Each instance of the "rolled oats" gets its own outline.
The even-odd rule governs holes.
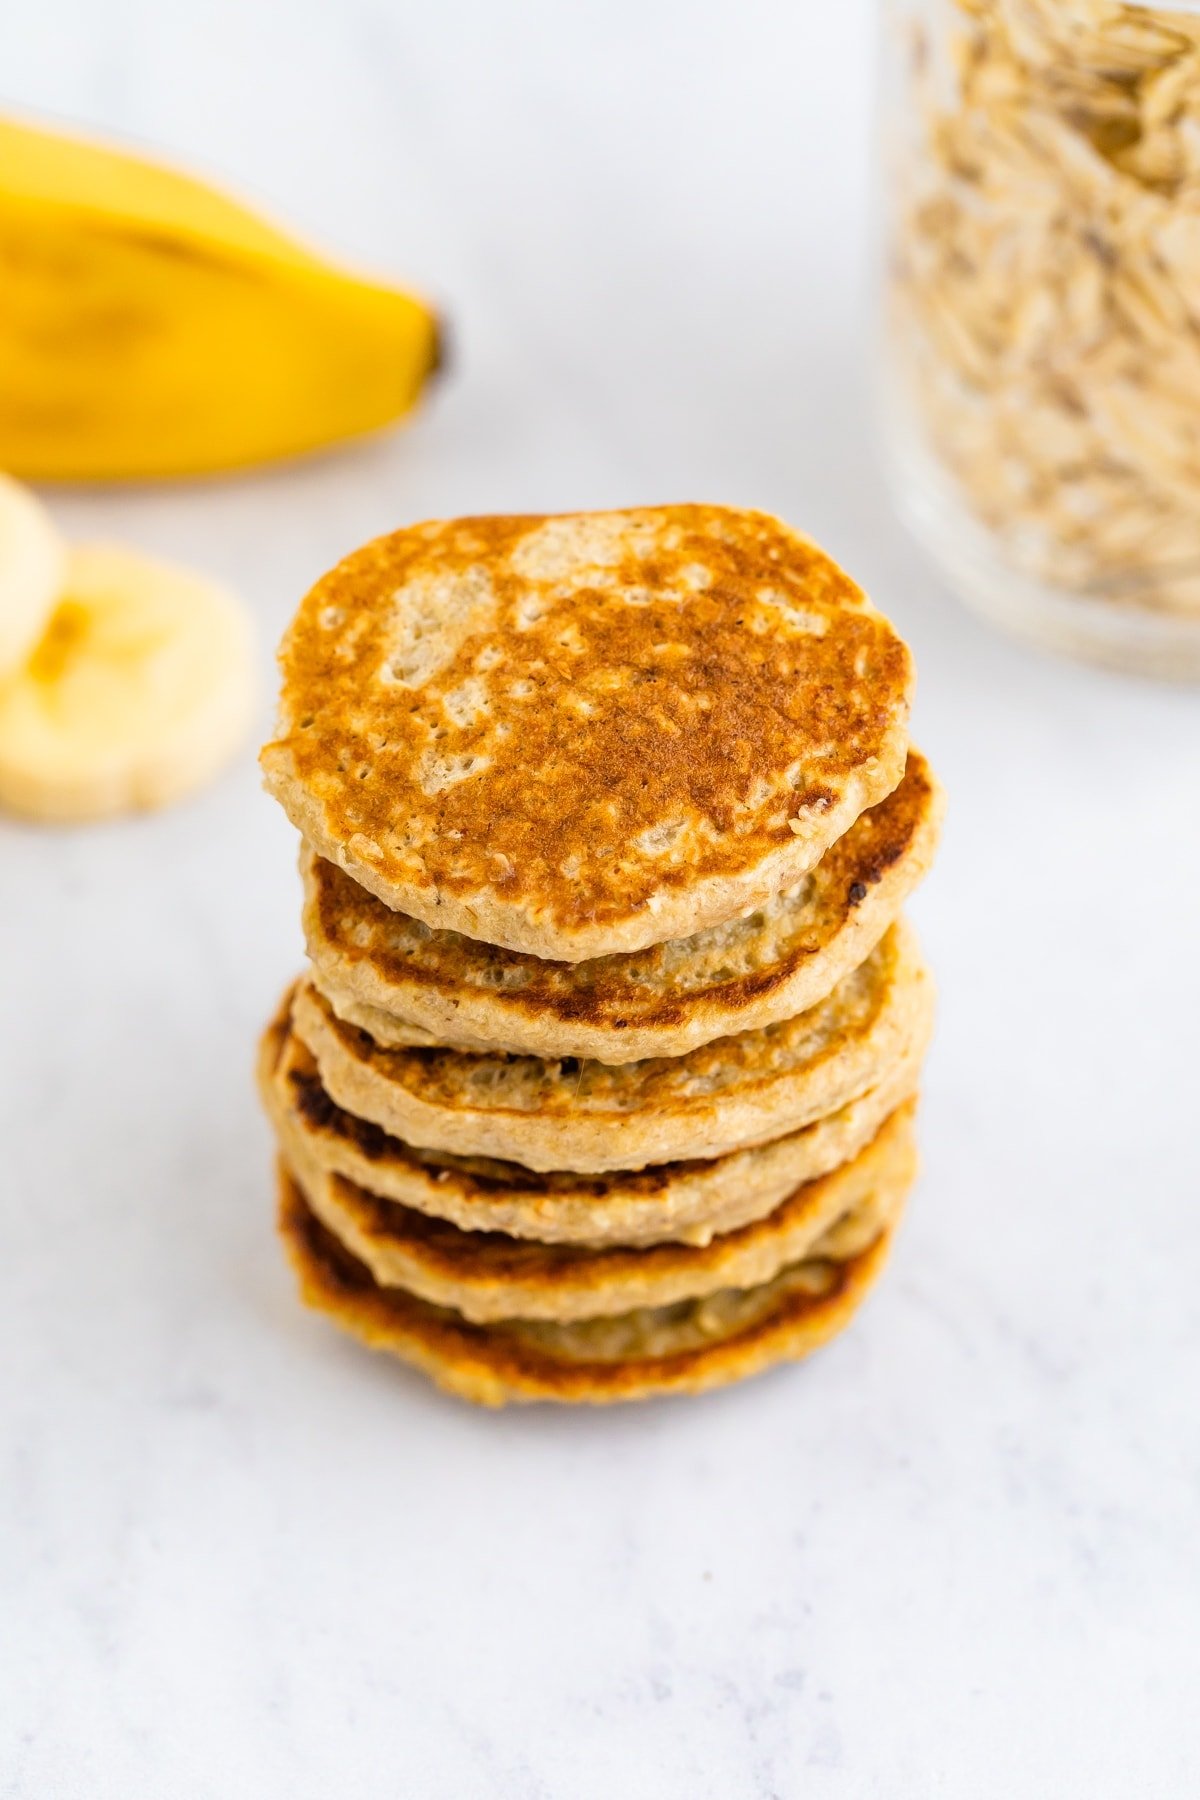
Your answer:
[[[1108,0],[942,0],[943,29],[931,29],[932,8],[907,6],[902,141],[890,161],[896,184],[888,287],[893,366],[927,453],[970,516],[991,533],[1006,563],[1039,582],[1132,608],[1200,621],[1200,15]]]

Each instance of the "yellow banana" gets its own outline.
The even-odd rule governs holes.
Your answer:
[[[241,206],[190,177],[104,146],[0,120],[0,465],[34,480],[99,480],[192,474],[227,469],[296,454],[380,428],[408,411],[438,361],[438,323],[426,303],[409,294],[342,273]]]
[[[251,632],[243,607],[211,580],[117,547],[79,546],[68,552],[63,590],[45,632],[21,670],[0,683],[0,805],[28,817],[50,821],[78,821],[165,804],[199,786],[229,758],[247,730],[253,693]]]
[[[46,510],[31,492],[0,474],[0,679],[22,664],[44,630],[57,600],[63,577],[66,550]]]

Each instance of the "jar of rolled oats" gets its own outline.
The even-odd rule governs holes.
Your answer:
[[[968,601],[1023,634],[1097,660],[1152,673],[1200,678],[1200,0],[889,0],[884,174],[889,187],[884,418],[889,473],[902,513]]]

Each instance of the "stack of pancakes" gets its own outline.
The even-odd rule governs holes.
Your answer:
[[[261,756],[267,785],[299,828],[309,966],[264,1036],[259,1079],[280,1148],[280,1227],[306,1299],[372,1345],[391,1351],[471,1400],[612,1400],[716,1386],[817,1346],[845,1323],[879,1270],[914,1171],[913,1107],[932,1015],[932,986],[900,907],[931,862],[942,814],[939,787],[906,735],[913,675],[907,648],[849,578],[813,544],[766,514],[682,505],[621,513],[441,521],[389,535],[348,557],[307,595],[281,649],[283,688],[277,735]]]

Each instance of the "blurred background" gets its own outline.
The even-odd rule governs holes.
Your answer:
[[[939,868],[913,909],[943,995],[922,1120],[926,1170],[888,1280],[848,1337],[808,1366],[684,1408],[660,1403],[614,1416],[475,1416],[352,1348],[300,1312],[271,1241],[269,1153],[250,1078],[256,1030],[300,958],[293,832],[260,792],[251,749],[207,792],[161,815],[59,833],[0,824],[0,1341],[8,1374],[0,1484],[0,1767],[9,1796],[324,1795],[357,1784],[413,1796],[851,1796],[1174,1795],[1194,1791],[1200,1556],[1195,1523],[1200,1311],[1188,1256],[1200,1177],[1195,1125],[1200,1043],[1200,734],[1189,694],[1071,666],[997,637],[962,609],[892,519],[877,470],[872,402],[875,6],[753,0],[283,4],[45,0],[6,30],[0,96],[8,112],[112,135],[204,174],[343,260],[431,295],[449,321],[449,369],[399,432],[287,467],[200,482],[48,492],[54,515],[73,537],[117,537],[220,576],[253,609],[260,640],[259,738],[271,723],[274,643],[303,592],[338,557],[373,534],[426,516],[705,500],[764,507],[803,527],[844,563],[912,642],[921,676],[914,732],[950,790]]]

